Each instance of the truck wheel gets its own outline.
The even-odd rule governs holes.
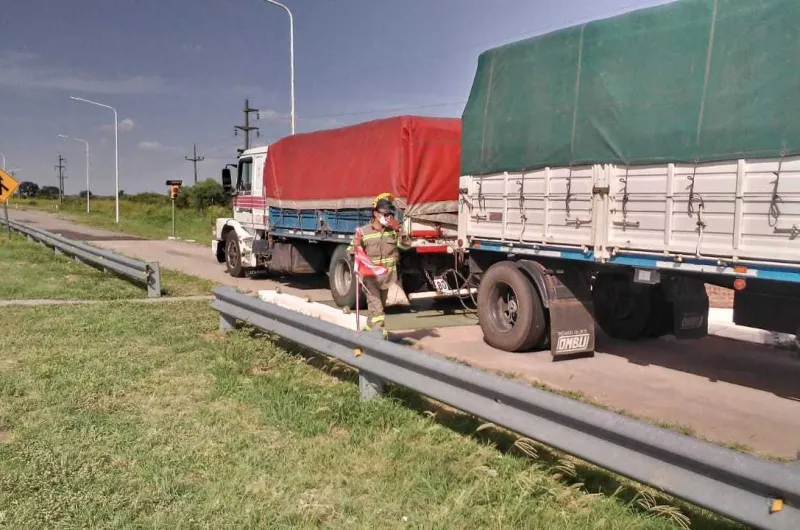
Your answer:
[[[624,340],[634,340],[646,334],[651,312],[651,300],[652,290],[651,286],[637,285],[627,278],[605,274],[600,274],[597,278],[593,287],[593,297],[596,320],[601,327],[609,336]]]
[[[352,261],[345,245],[338,245],[332,254],[329,270],[329,284],[333,299],[337,306],[342,307],[354,308],[356,299],[356,286],[353,275]]]
[[[234,231],[230,231],[225,238],[225,259],[227,272],[233,277],[241,278],[245,276],[245,270],[242,264],[242,255],[238,237]]]
[[[667,298],[664,292],[663,285],[656,285],[652,287],[651,296],[650,314],[645,332],[645,336],[652,338],[657,338],[672,333],[674,326],[673,304]]]
[[[479,287],[478,298],[478,314],[485,341],[492,346],[505,351],[515,352],[531,350],[543,344],[547,326],[545,315],[541,299],[533,284],[512,262],[504,261],[491,266],[483,276]]]
[[[217,243],[217,247],[215,255],[217,260],[220,264],[226,262],[225,245],[224,241]]]

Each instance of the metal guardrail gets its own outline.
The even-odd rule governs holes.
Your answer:
[[[149,298],[161,297],[161,280],[159,264],[155,262],[144,262],[110,251],[91,246],[81,242],[67,238],[40,228],[33,227],[14,221],[9,221],[9,226],[11,230],[25,236],[30,240],[39,242],[44,245],[53,248],[55,252],[73,256],[76,260],[111,271],[123,276],[145,284]],[[5,225],[5,221],[0,218],[0,225]]]
[[[800,526],[800,466],[767,461],[673,432],[624,416],[439,358],[362,333],[358,333],[239,293],[229,288],[214,288],[212,307],[220,313],[220,330],[232,329],[239,320],[339,360],[359,370],[359,385],[362,399],[370,399],[382,393],[384,381],[407,388],[601,467],[756,528],[783,530],[797,530]]]

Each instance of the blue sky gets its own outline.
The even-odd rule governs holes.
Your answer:
[[[261,111],[261,135],[254,143],[266,144],[289,133],[288,18],[281,9],[258,0],[24,0],[5,0],[0,10],[0,151],[6,155],[8,168],[22,168],[18,178],[54,186],[58,152],[68,159],[67,193],[85,190],[83,144],[57,139],[58,134],[83,137],[91,143],[92,192],[113,194],[113,113],[109,110],[68,100],[71,94],[115,106],[119,112],[120,188],[130,193],[148,190],[165,192],[164,179],[192,180],[192,165],[184,160],[195,141],[206,160],[199,164],[200,178],[218,178],[220,168],[234,157],[243,137],[233,137],[233,125],[241,123],[245,96]],[[592,19],[666,2],[662,0],[285,0],[295,17],[296,88],[298,132],[329,128],[402,113],[459,117],[469,92],[479,52],[491,47]]]

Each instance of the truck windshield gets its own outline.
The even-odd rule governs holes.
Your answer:
[[[252,186],[252,159],[241,159],[238,165],[237,192],[247,194],[251,192]]]

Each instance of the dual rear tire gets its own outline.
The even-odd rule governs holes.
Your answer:
[[[513,262],[506,261],[493,264],[482,277],[478,292],[478,314],[485,341],[491,346],[505,351],[518,352],[542,349],[547,344],[547,320],[541,297],[530,279],[513,263]]]

